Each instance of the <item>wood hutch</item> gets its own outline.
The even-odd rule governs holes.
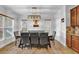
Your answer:
[[[79,52],[79,35],[76,35],[75,32],[76,30],[73,31],[73,34],[70,28],[70,30],[71,32],[69,32],[71,33],[67,32],[66,37],[66,43],[69,48],[71,48],[76,51]],[[71,26],[69,27],[72,27],[74,30],[75,27],[79,27],[79,6],[76,6],[76,7],[70,10],[70,13],[71,17],[70,15],[71,21]],[[78,30],[79,30],[79,29],[78,28]]]

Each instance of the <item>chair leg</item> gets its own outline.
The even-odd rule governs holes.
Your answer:
[[[23,44],[21,48],[22,50],[23,48]]]
[[[24,43],[20,44],[22,45],[21,49],[25,48],[25,44]]]
[[[30,48],[32,49],[32,44],[30,44]]]
[[[53,45],[55,45],[55,41],[53,41]]]
[[[48,44],[50,48],[51,48],[51,47],[50,40]]]
[[[32,48],[30,43],[30,45],[31,50]]]
[[[20,48],[20,44],[19,43],[18,48]]]
[[[24,44],[22,44],[22,41],[21,39],[18,47],[20,47]]]
[[[55,41],[54,44],[55,46]]]
[[[15,45],[17,45],[18,36],[17,38],[16,36]]]
[[[49,44],[50,49],[51,47],[51,45]]]
[[[17,39],[15,42],[15,45],[17,45]]]
[[[20,48],[21,48],[22,44],[21,43],[17,46]]]

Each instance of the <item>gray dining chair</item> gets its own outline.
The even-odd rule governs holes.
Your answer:
[[[52,40],[52,41],[54,44],[55,46],[55,41],[56,31],[53,31]]]
[[[30,46],[30,44],[29,33],[25,32],[23,33],[21,33],[21,37],[20,44],[19,46],[23,46],[21,47],[22,49],[28,46]]]
[[[19,40],[21,36],[19,35],[19,31],[15,31],[14,33],[15,39],[15,45],[17,45]]]
[[[39,35],[40,39],[40,46],[42,46],[48,48],[48,44],[49,46],[50,47],[51,47],[50,42],[50,40],[48,38],[48,33],[40,33],[40,37]]]
[[[30,37],[31,43],[31,49],[33,46],[37,46],[38,48],[39,40],[38,42],[39,36],[38,38],[38,33],[30,33]]]

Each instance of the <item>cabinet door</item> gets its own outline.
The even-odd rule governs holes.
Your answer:
[[[79,36],[73,36],[72,39],[72,47],[75,51],[79,52]]]
[[[79,27],[79,5],[77,8],[77,24]]]
[[[75,8],[71,10],[71,26],[76,26],[76,22],[77,22],[76,18],[77,18],[76,12],[76,8]]]
[[[71,47],[71,35],[70,34],[66,34],[66,43],[68,47]]]

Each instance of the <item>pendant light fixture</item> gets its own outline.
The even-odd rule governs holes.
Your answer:
[[[32,15],[28,15],[28,19],[31,19],[33,22],[33,27],[39,27],[39,23],[38,23],[41,18],[41,16],[37,14],[39,13],[37,7],[32,7]]]

